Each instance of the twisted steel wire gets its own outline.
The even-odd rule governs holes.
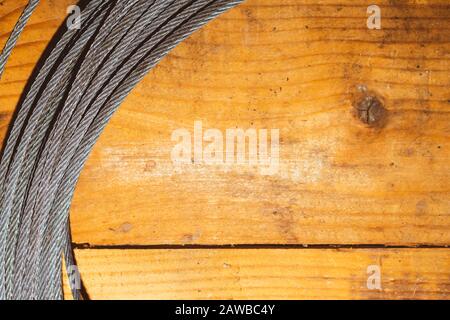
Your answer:
[[[61,279],[62,255],[67,267],[75,264],[71,246],[69,219],[69,208],[78,178],[91,150],[108,122],[121,103],[142,78],[175,46],[210,20],[244,0],[90,0],[82,11],[82,25],[80,29],[66,29],[40,69],[19,107],[4,147],[0,167],[0,299],[62,299]],[[39,1],[33,0],[26,7],[0,57],[0,76],[8,57],[26,23]],[[79,288],[71,287],[75,299],[82,299]]]
[[[32,0],[28,2],[19,19],[9,37],[0,55],[0,77],[1,77],[8,59],[12,52],[12,51],[16,44],[20,35],[24,29],[33,12],[39,3],[40,0]]]

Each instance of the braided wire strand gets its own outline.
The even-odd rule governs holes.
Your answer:
[[[62,299],[61,279],[62,253],[67,267],[75,264],[71,243],[69,217],[69,208],[80,173],[95,143],[113,114],[131,91],[148,72],[179,43],[212,19],[244,0],[90,0],[83,12],[83,24],[81,30],[66,30],[44,63],[20,106],[4,148],[0,168],[0,299]],[[79,288],[70,287],[75,299],[82,299]],[[25,26],[18,23],[18,31]],[[28,19],[32,11],[23,17]]]
[[[23,31],[29,19],[39,3],[40,0],[30,0],[24,9],[19,19],[9,37],[0,55],[0,79],[4,71],[7,61],[11,54],[13,49],[16,45],[20,35]]]

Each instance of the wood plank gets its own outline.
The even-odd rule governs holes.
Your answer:
[[[76,250],[80,271],[91,299],[302,299],[450,299],[450,258],[448,249],[289,249],[281,250],[273,249],[149,250]],[[367,283],[369,266],[379,266],[381,273],[381,290],[368,290]],[[67,288],[67,278],[64,283],[67,298],[70,298]]]
[[[195,34],[171,53],[133,92],[119,110],[97,144],[82,174],[73,203],[71,216],[74,242],[96,245],[141,244],[235,244],[239,243],[296,244],[424,244],[445,245],[450,243],[450,205],[449,180],[450,140],[449,1],[377,1],[382,10],[382,30],[366,29],[366,8],[372,1],[334,1],[290,0],[281,2],[273,0],[248,0]],[[204,128],[217,128],[224,132],[228,128],[280,129],[280,171],[272,176],[262,176],[257,168],[243,165],[229,167],[188,164],[177,171],[169,156],[175,143],[171,141],[171,133],[180,127],[192,131],[195,120],[202,120]],[[28,26],[0,84],[1,125],[4,131],[34,64],[65,15],[65,7],[70,1],[62,0],[53,8],[55,1],[44,1]],[[352,105],[356,89],[361,84],[381,98],[387,111],[386,123],[381,127],[368,127],[355,118]],[[0,34],[14,23],[7,15],[9,9],[27,1],[4,0],[0,10]]]

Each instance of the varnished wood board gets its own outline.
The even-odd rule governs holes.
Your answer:
[[[445,245],[450,243],[449,157],[450,153],[450,98],[449,45],[450,9],[447,1],[377,1],[382,10],[382,30],[368,30],[366,25],[368,1],[306,1],[250,0],[217,19],[176,48],[133,92],[119,110],[97,144],[82,174],[71,211],[73,238],[75,242],[96,245],[141,244],[286,244],[424,244]],[[256,168],[237,165],[226,171],[221,167],[194,165],[176,171],[170,158],[172,131],[181,128],[192,130],[196,120],[202,121],[205,128],[217,128],[224,131],[228,128],[280,129],[280,171],[274,176],[261,176]],[[25,84],[37,60],[64,17],[69,0],[43,1],[23,34],[0,83],[0,110],[3,136]],[[357,85],[364,85],[381,97],[388,112],[386,125],[381,128],[368,128],[352,115],[352,95]],[[0,42],[4,42],[26,1],[3,0],[0,9]]]
[[[450,262],[448,249],[366,249],[362,250],[340,249],[244,249],[194,250],[190,249],[172,250],[147,250],[76,250],[76,254],[87,291],[92,299],[424,299],[448,299],[450,295]],[[374,289],[372,279],[366,284],[375,269],[379,268],[381,279],[381,289]],[[67,288],[67,279],[65,279],[66,298],[70,298]]]

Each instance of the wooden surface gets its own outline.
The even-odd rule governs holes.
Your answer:
[[[450,6],[447,0],[419,1],[376,1],[382,11],[382,30],[368,30],[366,9],[373,1],[249,0],[211,23],[179,46],[155,68],[133,92],[115,115],[94,150],[81,176],[71,211],[73,241],[85,248],[77,251],[88,293],[94,298],[208,298],[254,298],[280,294],[279,298],[381,298],[449,298],[449,251],[445,248],[450,242],[450,66]],[[204,128],[231,128],[280,129],[280,170],[275,176],[261,176],[256,168],[236,165],[227,171],[219,167],[195,165],[176,170],[170,158],[172,147],[171,134],[175,129],[186,128],[192,132],[195,120],[202,120]],[[0,124],[3,137],[24,86],[39,57],[64,17],[69,0],[43,0],[23,34],[0,83]],[[378,97],[387,111],[384,126],[369,127],[354,116],[354,98],[358,86],[364,86]],[[383,269],[385,283],[381,292],[368,292],[363,286],[367,262],[382,256],[391,263]],[[0,0],[0,44],[4,43],[26,0]],[[155,250],[158,245],[210,245],[203,249]],[[223,245],[243,245],[257,247],[263,245],[279,245],[269,250],[219,249]],[[357,248],[368,244],[382,248],[336,251],[324,248],[330,245],[351,245]],[[234,267],[227,271],[229,278],[214,281],[216,269],[227,261]],[[142,246],[141,251],[94,249],[100,246]],[[232,279],[238,267],[249,270],[244,284]],[[430,249],[388,249],[384,245],[437,247]],[[285,269],[283,281],[271,272]],[[204,259],[204,269],[191,264]],[[343,273],[336,276],[332,261]],[[303,249],[303,245],[322,245],[313,249]],[[196,270],[206,277],[195,278]],[[293,249],[282,249],[288,243]]]
[[[339,250],[330,249],[292,250],[288,249],[202,250],[82,250],[76,251],[80,261],[79,269],[88,285],[93,299],[111,298],[148,299],[334,299],[417,299],[424,298],[447,299],[450,288],[448,273],[450,266],[447,249]],[[367,267],[373,265],[381,265],[381,290],[368,290],[367,285]]]

